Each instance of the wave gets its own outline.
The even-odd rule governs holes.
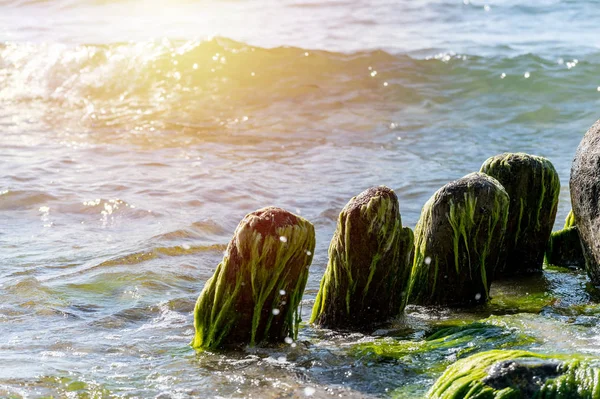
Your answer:
[[[79,45],[6,43],[0,46],[0,102],[8,111],[20,112],[24,109],[64,132],[74,131],[100,137],[106,141],[126,140],[140,144],[149,144],[160,134],[163,145],[179,145],[197,141],[245,140],[284,137],[293,125],[304,124],[304,136],[333,124],[349,131],[362,129],[354,116],[367,113],[372,121],[387,120],[400,108],[429,112],[436,107],[442,112],[450,102],[461,108],[463,101],[474,101],[491,109],[514,106],[524,95],[534,102],[544,101],[550,107],[570,96],[581,101],[595,101],[598,86],[593,84],[600,61],[600,53],[587,56],[585,60],[563,58],[549,59],[534,55],[485,57],[446,53],[419,58],[377,50],[348,53],[316,51],[293,47],[262,48],[218,37],[204,41],[181,41],[167,40],[136,43],[117,43],[102,45]],[[520,110],[519,114],[526,115],[537,108]],[[549,119],[544,110],[542,118]]]

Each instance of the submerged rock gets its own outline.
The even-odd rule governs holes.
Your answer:
[[[592,364],[592,359],[572,357],[561,355],[551,356],[516,350],[494,350],[480,353],[458,361],[447,368],[426,395],[428,399],[509,398],[597,398],[600,391],[600,368]]]
[[[191,345],[198,349],[210,349],[248,344],[272,343],[283,342],[287,336],[296,339],[300,318],[298,308],[306,283],[315,243],[314,225],[304,219],[279,208],[267,207],[246,215],[238,226],[221,262],[212,277],[208,280],[197,301],[194,312],[195,336]]]
[[[418,373],[429,372],[442,372],[448,364],[448,359],[465,356],[471,353],[503,347],[530,345],[537,343],[535,339],[519,329],[506,326],[504,319],[500,322],[493,317],[484,320],[464,325],[464,320],[454,321],[457,325],[439,328],[432,334],[421,340],[407,339],[398,339],[389,337],[367,340],[351,346],[349,351],[350,355],[364,362],[386,362],[392,360],[398,360],[405,366]]]
[[[600,284],[600,160],[600,121],[597,121],[586,133],[578,147],[571,169],[570,182],[570,189],[572,208],[573,213],[577,221],[577,225],[585,259],[585,266],[587,273],[594,284]]]
[[[499,263],[506,227],[509,205],[509,198],[505,190],[497,180],[483,173],[473,173],[446,185],[436,192],[423,208],[420,219],[415,230],[415,254],[409,288],[411,302],[422,305],[461,306],[487,301],[489,297],[489,290],[494,273]]]
[[[413,243],[413,234],[410,228],[402,227],[397,196],[394,191],[384,186],[369,189],[350,200],[340,214],[335,232],[329,248],[329,260],[312,312],[311,322],[324,327],[348,329],[367,327],[397,315],[403,310],[407,281],[412,261]]]
[[[545,257],[546,263],[552,265],[567,267],[581,268],[585,267],[585,260],[581,243],[578,229],[575,222],[575,218],[571,210],[566,219],[564,228],[551,234]]]
[[[504,153],[490,158],[481,166],[481,171],[497,179],[504,187],[510,198],[510,204],[506,235],[504,244],[506,259],[497,272],[502,275],[511,275],[525,273],[541,273],[543,265],[544,255],[556,216],[560,186],[559,177],[552,163],[545,158],[522,153]]]

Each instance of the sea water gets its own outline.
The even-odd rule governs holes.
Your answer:
[[[228,397],[237,398],[328,397],[420,397],[469,342],[424,356],[391,359],[354,355],[353,344],[373,341],[372,335],[344,334],[302,326],[298,343],[270,349],[251,349],[235,353],[195,353],[188,345],[193,335],[192,307],[206,280],[211,276],[239,220],[247,213],[267,205],[281,206],[314,222],[318,241],[302,307],[306,322],[327,262],[327,249],[340,210],[351,197],[374,185],[387,185],[398,193],[403,225],[414,227],[424,203],[441,185],[474,171],[490,156],[506,151],[531,153],[551,159],[562,183],[556,228],[570,210],[568,183],[571,160],[584,132],[600,115],[600,39],[598,2],[590,0],[485,1],[455,0],[395,1],[241,0],[219,1],[0,0],[0,397]],[[516,317],[510,304],[500,303],[477,314],[434,313],[418,308],[377,334],[418,343],[444,321],[491,319],[534,336],[527,350],[597,353],[597,313],[584,274],[562,276],[548,270],[539,282],[495,287],[499,299],[506,292],[539,300],[540,307]]]

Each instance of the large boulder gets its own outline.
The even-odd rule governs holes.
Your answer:
[[[600,121],[597,121],[585,134],[578,148],[571,168],[570,187],[572,210],[576,219],[585,259],[585,268],[593,284],[600,284],[600,163]]]
[[[465,399],[554,398],[558,399],[597,398],[600,394],[600,369],[597,365],[597,360],[582,357],[559,355],[544,355],[518,350],[493,350],[474,355],[460,360],[449,366],[427,393],[427,399]]]
[[[490,158],[481,166],[481,171],[497,179],[504,187],[510,198],[510,204],[505,241],[505,252],[506,258],[503,265],[496,271],[500,275],[510,275],[542,272],[545,251],[554,225],[557,209],[560,190],[560,183],[558,175],[552,163],[545,158],[522,153],[504,153]]]
[[[279,208],[267,207],[246,215],[238,226],[221,262],[212,277],[206,283],[197,301],[194,312],[195,336],[191,345],[197,349],[211,349],[236,346],[283,342],[288,337],[296,339],[300,318],[298,308],[307,280],[315,244],[314,226],[306,220]]]
[[[575,268],[581,268],[585,267],[585,260],[578,229],[576,224],[574,215],[571,210],[568,215],[563,229],[552,233],[550,237],[549,243],[546,251],[545,260],[547,264],[552,265]]]
[[[350,200],[340,213],[336,229],[329,248],[329,260],[313,309],[311,322],[327,328],[350,329],[360,329],[369,327],[399,314],[404,308],[406,286],[412,262],[413,234],[410,228],[402,227],[397,196],[394,191],[384,186],[368,189]]]
[[[409,288],[411,302],[421,305],[463,306],[484,302],[489,299],[489,289],[496,269],[499,264],[506,228],[509,206],[508,194],[497,180],[483,173],[473,173],[447,184],[436,192],[423,208],[415,232],[415,254]]]

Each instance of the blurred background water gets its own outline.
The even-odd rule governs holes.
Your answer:
[[[300,214],[316,224],[317,246],[304,301],[305,321],[327,261],[327,249],[339,211],[350,198],[372,185],[386,184],[397,192],[404,224],[414,227],[423,204],[441,185],[478,169],[487,157],[506,151],[522,151],[548,157],[557,168],[562,184],[557,227],[569,211],[568,177],[572,158],[583,133],[597,119],[600,102],[600,9],[596,0],[478,1],[460,0],[390,1],[243,0],[217,1],[0,0],[0,360],[0,397],[66,396],[77,397],[385,397],[405,386],[422,394],[436,373],[419,375],[396,364],[372,365],[345,357],[343,346],[365,337],[341,336],[304,326],[299,347],[237,354],[195,354],[188,345],[193,333],[191,312],[198,293],[215,268],[239,220],[248,212],[272,204]],[[564,326],[548,344],[551,348],[570,334],[576,347],[594,352],[599,346]],[[585,277],[579,276],[571,283],[583,291]]]

